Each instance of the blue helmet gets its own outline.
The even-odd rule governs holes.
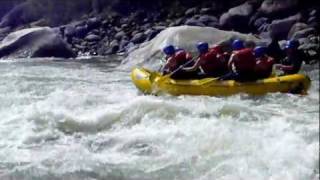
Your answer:
[[[232,44],[233,51],[234,50],[240,50],[244,48],[244,42],[242,40],[236,39],[238,40],[234,40]]]
[[[198,43],[197,44],[197,48],[200,54],[201,53],[202,54],[208,52],[209,48],[209,47],[208,43],[204,42],[200,42]]]
[[[267,53],[267,47],[259,46],[257,46],[254,50],[254,54],[256,58],[260,58],[261,57]]]
[[[300,45],[299,41],[297,40],[291,40],[287,41],[285,48],[288,49],[297,49]]]
[[[167,55],[173,55],[175,52],[175,47],[173,45],[169,45],[163,48],[163,52]]]

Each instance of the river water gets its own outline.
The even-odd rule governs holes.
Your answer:
[[[275,93],[259,97],[253,97],[246,95],[237,95],[229,97],[183,96],[176,97],[168,96],[148,96],[140,94],[130,81],[129,70],[119,70],[111,57],[102,59],[66,60],[34,59],[8,60],[0,61],[0,180],[54,180],[58,179],[71,180],[83,179],[88,180],[194,180],[314,180],[319,178],[319,69],[307,67],[307,72],[313,81],[309,94],[305,96]]]

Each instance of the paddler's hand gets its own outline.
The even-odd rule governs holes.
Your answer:
[[[281,64],[275,64],[275,69],[280,70],[282,70],[283,69]]]

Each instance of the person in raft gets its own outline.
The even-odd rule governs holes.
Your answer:
[[[286,58],[281,61],[281,64],[278,64],[275,66],[277,70],[278,69],[283,71],[283,75],[295,74],[298,73],[301,68],[303,60],[304,62],[305,60],[308,65],[309,61],[308,63],[308,58],[306,55],[302,50],[298,49],[300,45],[299,41],[297,40],[288,40],[285,47],[286,55],[287,55]]]
[[[224,74],[227,66],[226,60],[224,58],[223,52],[221,47],[216,45],[212,48],[209,48],[209,44],[205,42],[199,42],[196,46],[199,53],[199,55],[196,59],[194,65],[191,67],[183,68],[184,71],[193,72],[198,71],[202,72],[198,74],[197,78],[212,77],[218,77]]]
[[[189,73],[185,71],[180,67],[183,66],[188,66],[188,63],[190,63],[189,67],[191,64],[192,66],[192,55],[184,50],[182,49],[176,49],[173,45],[169,45],[163,48],[163,53],[166,55],[165,60],[166,58],[166,63],[163,67],[161,71],[162,71],[163,75],[171,74],[170,78],[171,77],[173,79],[187,79],[192,77],[193,75],[194,77],[194,73]]]
[[[257,79],[262,79],[270,77],[272,73],[273,65],[275,64],[275,60],[271,57],[267,55],[267,47],[259,46],[258,46],[254,49],[254,53],[256,60],[256,64],[254,69],[255,75]]]
[[[228,65],[229,73],[226,74],[220,77],[219,80],[226,80],[247,81],[253,81],[257,79],[255,75],[255,69],[256,61],[253,49],[251,48],[245,48],[244,43],[243,41],[239,40],[234,40],[232,44],[233,51],[229,60]]]

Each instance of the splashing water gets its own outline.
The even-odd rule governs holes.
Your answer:
[[[91,61],[16,60],[0,61],[0,180],[65,179],[69,180],[84,179],[128,179],[132,180],[163,179],[235,180],[242,179],[250,180],[285,179],[295,180],[318,179],[319,175],[319,73],[319,69],[307,70],[312,80],[312,86],[307,96],[275,93],[259,97],[252,97],[245,95],[237,95],[229,97],[183,96],[176,97],[168,96],[157,97],[141,95],[131,83],[128,71],[120,71],[108,59]]]

